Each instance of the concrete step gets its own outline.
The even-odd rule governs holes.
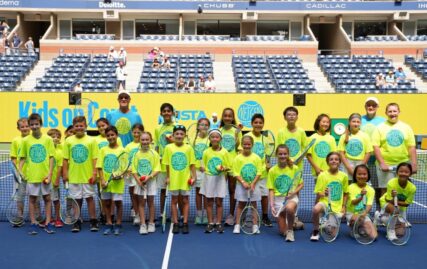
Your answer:
[[[394,61],[394,66],[395,68],[402,67],[404,72],[405,72],[406,76],[409,80],[413,79],[415,82],[415,87],[420,91],[418,92],[427,93],[427,82],[422,79],[421,75],[419,75],[410,68],[410,66],[405,65],[404,62],[398,62]]]
[[[217,87],[216,93],[217,92],[235,92],[236,90],[236,86],[234,81],[234,77],[232,69],[231,62],[227,61],[228,62],[220,61],[214,61],[213,64],[214,76]]]
[[[304,69],[306,69],[307,74],[309,78],[309,79],[314,80],[315,87],[318,93],[319,92],[332,92],[336,91],[334,89],[328,81],[327,78],[322,71],[318,65],[317,62],[302,62]]]
[[[128,73],[126,80],[126,86],[127,90],[131,92],[135,92],[137,89],[140,79],[141,74],[143,69],[143,62],[141,61],[128,61],[126,65],[127,75]]]
[[[23,80],[19,86],[18,85],[17,91],[34,91],[37,81],[38,78],[42,78],[45,73],[45,69],[50,67],[52,65],[52,61],[48,61],[42,60],[43,61],[38,61],[34,68],[31,71],[27,77]]]

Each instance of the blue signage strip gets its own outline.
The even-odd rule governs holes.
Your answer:
[[[233,1],[228,2],[180,1],[118,1],[112,0],[110,4],[107,4],[102,1],[66,0],[55,1],[49,0],[0,0],[0,9],[28,8],[49,9],[96,9],[141,10],[195,10],[200,6],[205,10],[226,11],[224,10],[259,11],[265,11],[269,10],[280,11],[372,11],[414,11],[427,10],[427,2],[410,2],[404,1],[400,4],[393,1],[386,1],[380,2],[376,1],[368,2],[298,2],[274,2],[259,1],[255,3],[251,3],[248,1],[237,2]]]

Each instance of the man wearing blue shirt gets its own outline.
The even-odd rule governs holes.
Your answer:
[[[137,111],[130,110],[130,104],[131,98],[130,93],[124,90],[120,90],[118,95],[119,109],[113,111],[108,114],[107,118],[111,125],[114,125],[117,129],[122,142],[124,147],[129,143],[133,141],[132,130],[132,126],[137,123],[142,124],[142,120],[140,116]]]

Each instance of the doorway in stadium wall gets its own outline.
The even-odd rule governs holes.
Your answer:
[[[41,15],[40,20],[32,21],[24,21],[21,25],[19,34],[26,40],[30,37],[33,39],[35,48],[39,48],[40,46],[39,40],[40,42],[40,40],[46,32],[50,25],[50,21],[46,20],[45,21],[43,15],[42,17]]]
[[[323,54],[330,54],[334,51],[344,51],[350,49],[350,44],[347,43],[339,29],[339,25],[336,18],[327,18],[322,17],[315,19],[316,18],[311,18],[312,23],[310,25],[311,30],[318,41],[318,47],[319,51]]]

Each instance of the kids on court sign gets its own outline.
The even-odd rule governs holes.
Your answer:
[[[167,102],[172,104],[177,112],[177,119],[178,123],[188,126],[201,118],[210,118],[213,112],[217,113],[220,119],[224,108],[229,107],[234,109],[237,123],[242,123],[246,130],[251,129],[251,119],[254,113],[264,114],[265,120],[265,129],[269,129],[275,133],[285,126],[283,111],[287,107],[293,105],[293,95],[289,94],[228,94],[224,93],[206,94],[144,94],[132,93],[131,109],[139,114],[143,120],[145,129],[153,133],[158,124],[161,104]],[[20,133],[16,130],[16,121],[22,117],[27,117],[32,113],[39,113],[43,121],[44,133],[51,128],[56,128],[62,131],[72,124],[72,119],[80,113],[73,105],[69,105],[68,93],[6,92],[0,92],[0,112],[2,116],[1,123],[0,142],[9,142]],[[307,94],[306,99],[306,106],[298,106],[299,113],[298,126],[308,131],[313,130],[313,124],[317,116],[321,113],[327,113],[332,118],[346,118],[354,111],[365,115],[364,102],[369,95],[359,94],[355,95],[339,94]],[[418,115],[427,115],[427,94],[412,94],[390,95],[384,94],[382,95],[375,95],[380,101],[379,115],[385,116],[384,110],[387,103],[395,102],[399,103],[401,112],[399,118],[410,125],[416,134],[427,134],[427,127]],[[83,93],[83,98],[87,98],[93,101],[89,110],[94,112],[93,118],[89,123],[88,129],[96,129],[96,120],[101,117],[106,117],[109,112],[118,108],[117,93]],[[399,141],[397,135],[392,141]]]

